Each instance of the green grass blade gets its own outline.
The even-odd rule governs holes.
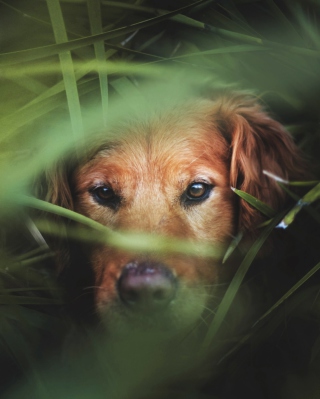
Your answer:
[[[288,291],[265,313],[254,323],[253,327],[254,327],[263,320],[278,307],[292,295],[299,288],[314,274],[320,269],[320,262],[316,265]]]
[[[320,183],[319,183],[314,187],[300,199],[299,199],[297,203],[291,210],[283,219],[279,225],[279,227],[286,228],[293,223],[296,217],[300,211],[305,207],[314,219],[320,223],[320,217],[319,213],[315,210],[311,208],[306,206],[311,204],[319,199],[320,199]],[[286,187],[282,185],[283,189]],[[286,191],[290,191],[287,188]]]
[[[59,216],[64,217],[87,226],[95,230],[102,232],[112,232],[111,230],[97,222],[93,220],[82,215],[65,208],[58,206],[42,200],[33,197],[23,196],[19,200],[19,204],[36,209],[54,214]]]
[[[170,59],[175,60],[182,59],[180,58],[196,57],[208,55],[226,54],[233,53],[257,52],[262,52],[271,50],[268,48],[264,48],[260,46],[252,45],[236,45],[234,46],[228,46],[214,49],[210,50],[200,51],[195,53],[183,54],[183,55],[170,58]]]
[[[213,34],[217,35],[224,39],[234,41],[239,41],[243,43],[260,45],[272,49],[272,51],[277,51],[286,53],[290,53],[319,58],[320,56],[320,51],[305,48],[296,46],[284,45],[280,43],[251,36],[219,28],[209,25],[204,25],[205,30],[209,31]],[[192,22],[190,25],[194,25]]]
[[[104,45],[104,41],[102,40],[99,42],[94,43],[95,56],[97,61],[97,68],[99,77],[100,85],[101,98],[102,112],[102,119],[105,127],[107,123],[108,101],[108,76],[106,68],[100,68],[101,65],[106,62],[106,57]],[[91,33],[93,35],[97,35],[102,33],[102,20],[100,4],[100,0],[87,0],[87,3],[89,18]]]
[[[243,232],[239,232],[233,239],[230,244],[226,252],[222,261],[224,264],[231,255],[237,247],[241,240],[242,240],[243,236]]]
[[[260,211],[261,213],[269,218],[273,218],[275,216],[277,212],[269,206],[263,202],[251,195],[241,190],[232,187],[232,189],[236,194],[247,202],[251,205],[256,209]]]
[[[266,170],[263,170],[263,174],[264,174],[277,182],[282,185],[285,184],[285,185],[298,186],[313,186],[319,183],[319,180],[307,181],[292,181],[286,180]]]
[[[14,64],[37,59],[73,50],[90,45],[100,41],[118,37],[156,24],[166,20],[182,12],[186,12],[194,7],[207,1],[208,0],[200,0],[193,3],[173,11],[144,21],[103,33],[79,39],[72,40],[68,42],[25,50],[9,53],[0,54],[0,66],[10,64]],[[203,27],[202,23],[199,24]]]
[[[11,295],[5,294],[5,290],[2,292],[0,296],[0,305],[56,305],[63,304],[63,300],[56,298],[51,298],[37,297],[17,295]]]
[[[223,323],[243,280],[252,263],[258,252],[273,230],[286,213],[281,213],[267,226],[249,250],[239,267],[228,288],[221,302],[214,318],[209,328],[203,343],[201,354],[204,357],[210,349],[210,346]]]
[[[271,12],[274,18],[274,19],[279,21],[278,24],[282,27],[286,29],[286,30],[295,41],[300,44],[303,45],[303,43],[301,37],[298,33],[298,32],[287,17],[273,0],[266,0],[266,3],[270,9]]]
[[[80,143],[83,139],[83,128],[80,104],[76,80],[74,72],[73,64],[70,52],[63,52],[59,54],[63,79],[65,87],[67,99],[70,115],[73,133],[76,140]],[[47,4],[55,37],[56,43],[63,43],[68,42],[67,34],[60,5],[59,0],[47,0]]]
[[[190,255],[217,258],[221,258],[223,248],[197,242],[190,242],[183,240],[153,235],[133,233],[128,232],[124,233],[120,233],[109,228],[89,218],[68,209],[34,198],[23,195],[18,199],[18,204],[24,206],[47,212],[70,219],[94,230],[89,235],[87,231],[69,228],[71,235],[76,238],[88,241],[94,241],[108,244],[117,247],[133,251],[156,252],[166,252],[181,253]],[[40,231],[59,235],[63,234],[60,227],[52,222],[40,223],[36,223]]]

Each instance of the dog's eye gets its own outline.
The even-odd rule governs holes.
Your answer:
[[[90,190],[91,194],[96,201],[100,204],[106,206],[108,206],[112,208],[116,208],[119,204],[120,202],[120,198],[115,193],[111,187],[105,186],[100,186],[94,188]]]
[[[195,182],[191,184],[190,184],[187,189],[185,193],[185,202],[186,204],[190,204],[200,202],[208,198],[211,190],[212,186],[206,183],[200,182]]]

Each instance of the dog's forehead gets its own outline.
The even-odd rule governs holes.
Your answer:
[[[190,120],[175,124],[163,123],[160,120],[153,123],[137,126],[135,131],[131,129],[127,132],[123,132],[118,139],[106,144],[107,145],[94,156],[95,160],[106,165],[118,164],[129,169],[138,171],[145,168],[162,169],[167,167],[172,168],[183,169],[192,165],[203,164],[209,165],[224,162],[227,160],[229,153],[228,146],[222,135],[214,129],[204,125],[194,123],[193,125]]]
[[[134,175],[137,179],[160,178],[182,180],[207,174],[211,174],[215,179],[223,178],[227,175],[229,152],[229,146],[215,125],[208,111],[201,108],[201,110],[190,107],[181,109],[177,108],[165,113],[157,113],[142,120],[133,120],[120,124],[109,134],[102,135],[100,144],[89,162],[81,167],[81,175],[93,179],[96,174],[100,176],[98,180],[104,176],[108,179],[125,180],[129,174],[131,181]]]
[[[226,158],[228,150],[228,145],[218,128],[212,115],[212,102],[205,101],[200,104],[188,103],[174,107],[169,110],[155,112],[149,116],[139,117],[128,119],[114,128],[106,138],[102,137],[102,148],[97,152],[96,157],[103,156],[111,157],[120,153],[126,154],[128,161],[135,159],[154,159],[159,160],[159,156],[165,159],[170,159],[172,156],[181,158],[186,157],[188,162],[194,156],[198,157],[203,153],[213,153],[220,157]]]

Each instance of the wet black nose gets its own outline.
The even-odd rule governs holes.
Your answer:
[[[123,302],[134,310],[145,311],[154,311],[164,309],[172,301],[175,296],[177,283],[176,284],[176,279],[170,270],[165,266],[163,264],[145,261],[146,262],[133,262],[126,265],[120,277],[118,284],[118,290],[120,298]]]

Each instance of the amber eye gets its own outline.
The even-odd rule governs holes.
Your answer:
[[[187,189],[185,193],[185,201],[184,201],[187,205],[192,204],[201,203],[199,202],[203,201],[209,197],[210,192],[212,188],[212,185],[206,183],[200,182],[195,182],[191,184],[190,184]]]
[[[203,183],[192,183],[188,188],[187,192],[187,196],[190,198],[196,199],[200,198],[205,194],[207,189],[207,185]]]
[[[92,196],[95,200],[97,202],[101,205],[107,206],[113,208],[117,208],[120,202],[120,196],[116,195],[112,188],[108,186],[103,185],[94,188],[90,190],[90,192]]]

